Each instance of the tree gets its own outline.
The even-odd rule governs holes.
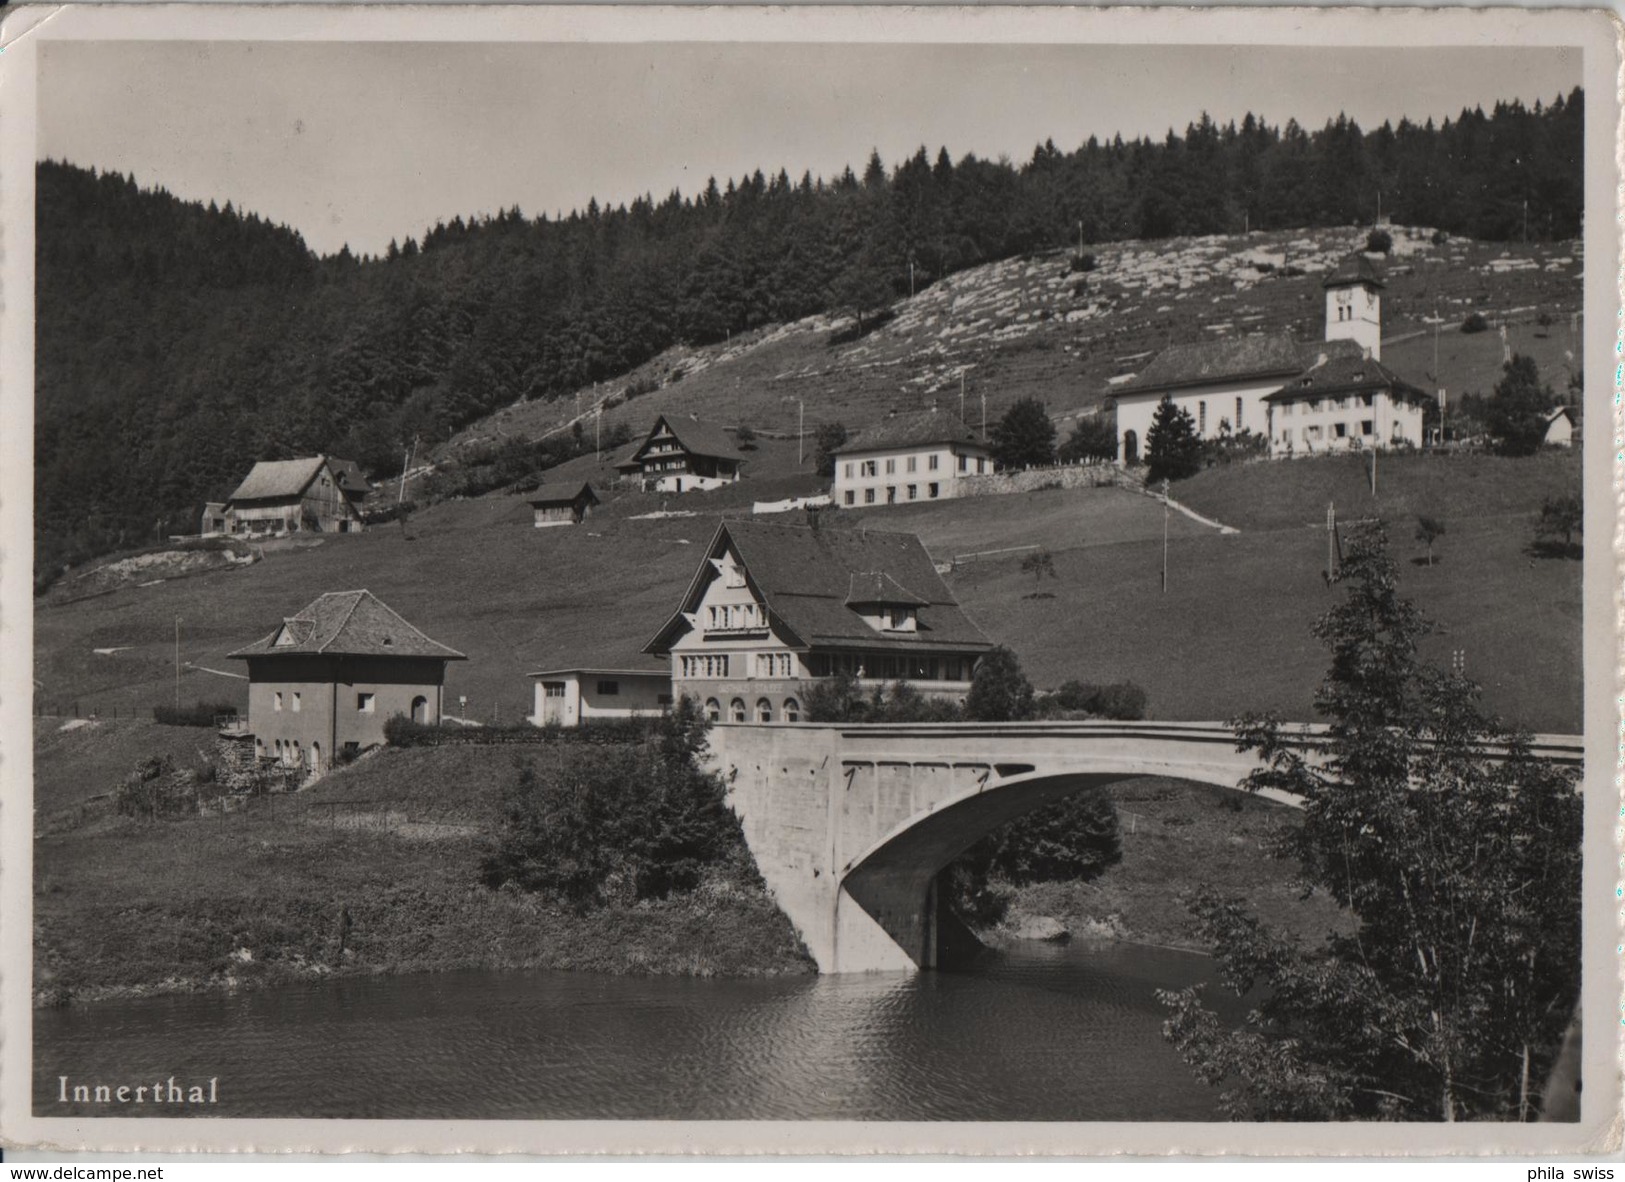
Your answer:
[[[751,451],[757,448],[757,436],[755,431],[746,424],[740,424],[735,430],[735,439],[740,451]]]
[[[1364,249],[1368,253],[1390,254],[1392,250],[1393,243],[1391,234],[1385,229],[1378,227],[1369,232]]]
[[[1118,813],[1110,796],[1099,790],[1083,792],[1010,821],[978,842],[962,856],[974,874],[994,874],[1018,885],[1039,882],[1091,880],[1122,859]]]
[[[1446,533],[1445,525],[1441,520],[1425,514],[1417,517],[1418,524],[1414,536],[1416,541],[1423,543],[1428,548],[1427,564],[1430,568],[1434,564],[1433,551],[1434,543]]]
[[[1043,579],[1046,575],[1052,579],[1057,578],[1052,555],[1047,549],[1041,548],[1024,557],[1021,562],[1020,567],[1023,573],[1030,573],[1034,575],[1036,584],[1041,585]]]
[[[995,425],[990,434],[990,442],[993,458],[1006,469],[1048,465],[1054,463],[1056,431],[1043,403],[1032,397],[1025,397],[1016,401]]]
[[[1191,904],[1202,934],[1215,946],[1224,985],[1262,998],[1242,1025],[1231,1030],[1202,1002],[1200,987],[1160,995],[1171,1012],[1163,1031],[1202,1081],[1224,1087],[1220,1104],[1232,1117],[1262,1119],[1530,1119],[1535,1113],[1534,1089],[1553,1059],[1578,996],[1581,812],[1575,774],[1532,755],[1526,735],[1506,732],[1480,712],[1477,685],[1420,661],[1417,646],[1431,626],[1401,594],[1383,530],[1379,522],[1349,535],[1340,573],[1348,596],[1317,622],[1313,632],[1329,649],[1332,662],[1313,702],[1328,727],[1304,747],[1273,718],[1240,719],[1237,741],[1265,761],[1243,787],[1284,789],[1303,800],[1302,824],[1286,834],[1280,849],[1298,859],[1306,882],[1346,910],[1354,929],[1310,950],[1272,931],[1238,902],[1200,889]],[[1502,745],[1499,762],[1485,753],[1486,743]]]
[[[827,478],[833,478],[835,473],[836,453],[848,440],[848,431],[844,424],[837,422],[819,423],[815,432],[815,468],[818,475]]]
[[[1032,717],[1034,697],[1033,687],[1025,675],[1014,652],[1004,646],[999,646],[986,653],[978,662],[964,706],[966,719],[977,721],[1017,721]]]
[[[1541,383],[1536,363],[1532,357],[1515,354],[1503,367],[1503,376],[1497,384],[1487,409],[1486,424],[1499,454],[1510,456],[1527,456],[1538,450],[1544,440],[1547,424],[1545,416],[1556,400],[1550,387]]]
[[[1583,531],[1583,503],[1579,494],[1546,497],[1535,525],[1537,536],[1544,538],[1561,538],[1561,552],[1578,557],[1579,547],[1573,544],[1573,536]]]
[[[1093,415],[1080,418],[1069,437],[1057,450],[1057,458],[1064,462],[1075,463],[1093,460],[1110,461],[1116,459],[1118,443],[1114,424],[1105,415]]]
[[[1201,445],[1192,416],[1173,402],[1171,396],[1165,395],[1159,404],[1146,437],[1147,484],[1154,484],[1164,479],[1179,480],[1195,474],[1201,467]]]

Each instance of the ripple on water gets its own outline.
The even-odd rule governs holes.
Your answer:
[[[184,996],[86,1005],[36,1013],[36,1111],[41,1115],[111,1114],[106,1107],[57,1104],[57,1076],[88,1083],[220,1078],[221,1102],[209,1116],[539,1119],[1212,1120],[1213,1095],[1194,1081],[1159,1034],[1163,1016],[1152,991],[1202,981],[1212,968],[1205,957],[1118,945],[1034,949],[988,957],[967,971],[747,980],[644,978],[553,972],[471,972],[336,980],[233,996]],[[174,1110],[129,1107],[116,1115],[175,1115]]]

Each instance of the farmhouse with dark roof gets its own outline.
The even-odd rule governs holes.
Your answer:
[[[202,532],[253,535],[317,532],[337,533],[360,532],[363,528],[359,506],[370,487],[354,463],[317,456],[290,460],[258,461],[226,502],[206,505]]]
[[[905,680],[926,695],[960,698],[968,691],[976,662],[993,645],[959,607],[918,538],[908,534],[778,525],[728,520],[719,526],[677,610],[643,650],[670,659],[674,692],[698,698],[713,719],[737,722],[800,721],[809,684],[844,672],[867,686]]]
[[[644,491],[679,493],[715,488],[738,481],[744,458],[724,428],[719,425],[673,415],[660,415],[642,442],[626,458],[615,465],[623,476],[636,480]]]
[[[1380,364],[1382,276],[1373,260],[1358,251],[1348,256],[1321,281],[1326,300],[1324,340],[1303,343],[1286,334],[1246,336],[1213,342],[1173,345],[1161,352],[1133,379],[1115,388],[1119,462],[1133,464],[1143,458],[1148,433],[1158,406],[1165,396],[1190,415],[1201,439],[1249,433],[1266,439],[1271,456],[1290,456],[1423,443],[1423,414],[1430,397]]]
[[[384,721],[397,714],[432,726],[440,721],[446,662],[466,659],[462,653],[431,639],[366,590],[325,593],[260,640],[228,655],[247,662],[250,686],[249,719],[257,757],[322,770],[341,752],[354,753],[384,741]]]
[[[950,498],[960,494],[962,477],[993,471],[990,449],[956,414],[934,409],[925,413],[899,414],[858,435],[837,450],[833,496],[835,504],[846,507]]]

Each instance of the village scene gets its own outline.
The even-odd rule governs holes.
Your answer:
[[[1104,113],[1011,163],[929,149],[821,178],[796,158],[655,203],[616,192],[537,218],[504,205],[392,231],[376,250],[310,248],[243,194],[232,207],[41,138],[33,692],[35,1114],[691,1119],[1578,1120],[1584,449],[1607,394],[1585,370],[1580,136],[1585,93],[1512,77],[1504,94],[1355,123],[1320,95],[1286,129],[1195,101],[1174,132],[1126,142]],[[137,1105],[109,1098],[162,1057],[198,1097]],[[829,273],[802,295],[763,296],[779,253]],[[174,326],[141,342],[103,327],[137,304]],[[1449,155],[1462,174],[1421,186],[1414,162]],[[1318,194],[1300,207],[1268,195],[1268,178]],[[1501,179],[1496,144],[1517,144],[1524,174]],[[159,1036],[182,1023],[197,1045],[160,1054]]]

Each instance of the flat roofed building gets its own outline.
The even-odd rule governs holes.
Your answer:
[[[836,450],[833,502],[847,508],[943,499],[961,495],[962,479],[995,471],[988,446],[954,414],[940,409],[916,413],[902,413],[860,433]]]
[[[426,636],[367,590],[324,593],[260,640],[228,655],[247,664],[249,680],[249,724],[258,758],[321,770],[346,749],[352,753],[384,742],[384,722],[398,714],[431,726],[441,719],[446,663],[466,659],[465,655]]]
[[[673,701],[669,664],[651,662],[637,667],[579,667],[548,670],[530,673],[534,686],[534,709],[530,720],[534,725],[574,727],[589,723],[596,719],[618,719],[659,716]]]
[[[910,534],[794,526],[752,521],[726,521],[719,526],[678,608],[643,651],[670,660],[674,693],[694,696],[715,720],[737,722],[801,722],[807,690],[816,682],[844,672],[868,687],[905,680],[926,695],[960,698],[968,691],[977,660],[993,645],[959,607],[918,538]]]

